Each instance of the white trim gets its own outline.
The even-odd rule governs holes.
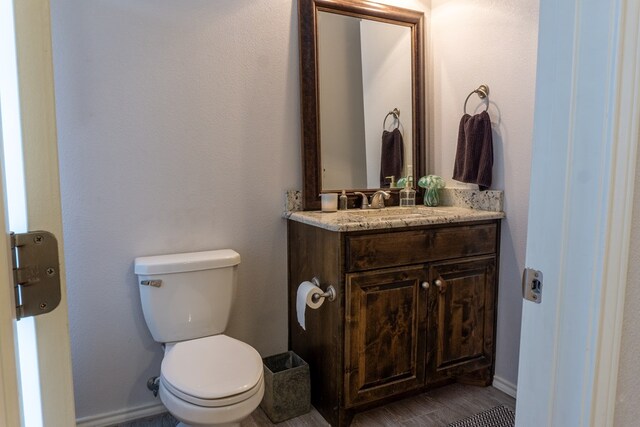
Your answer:
[[[500,376],[494,375],[492,386],[497,389],[507,394],[515,399],[517,392],[517,385],[507,380]]]
[[[612,137],[614,145],[612,152],[613,171],[611,175],[611,184],[612,190],[608,201],[610,215],[605,239],[604,268],[603,268],[599,326],[597,340],[594,372],[593,403],[591,414],[591,425],[604,426],[613,426],[614,419],[624,302],[627,278],[631,224],[632,220],[637,152],[640,122],[640,15],[640,4],[635,0],[625,0],[621,6],[621,21],[618,51],[616,101],[612,122]]]
[[[160,414],[167,412],[167,409],[160,403],[153,403],[132,408],[128,408],[97,415],[94,415],[77,419],[77,427],[105,427],[120,423],[128,422],[142,418]]]
[[[21,424],[19,401],[18,397],[19,393],[15,332],[15,298],[12,287],[5,285],[13,280],[12,264],[6,217],[6,197],[4,183],[2,131],[2,125],[0,121],[0,233],[2,237],[0,241],[0,281],[4,286],[0,286],[0,426],[16,426]]]
[[[37,343],[43,420],[47,426],[70,426],[75,422],[70,343],[64,260],[61,207],[59,181],[51,34],[50,0],[14,0],[14,13],[22,140],[25,165],[25,181],[27,200],[28,226],[30,230],[48,230],[57,237],[60,259],[61,303],[54,311],[34,318]]]

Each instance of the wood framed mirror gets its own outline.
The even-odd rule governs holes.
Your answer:
[[[417,194],[416,203],[421,203],[422,191],[417,186],[418,179],[426,174],[425,137],[424,16],[422,12],[367,1],[349,0],[299,0],[299,16],[303,181],[302,205],[304,210],[320,210],[320,193],[348,191],[350,208],[356,203],[353,192],[359,191],[369,195],[380,189],[389,190],[393,198],[386,204],[397,205],[399,188],[390,186],[392,179],[385,176],[391,162],[393,170],[401,170],[393,181],[411,174]],[[403,149],[391,161],[381,153],[382,139],[397,128],[400,133]]]

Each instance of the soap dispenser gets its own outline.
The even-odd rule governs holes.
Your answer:
[[[342,192],[340,196],[339,197],[339,202],[338,209],[341,210],[347,210],[348,206],[348,198],[347,198],[345,190],[342,190]]]
[[[415,202],[416,192],[411,186],[410,182],[412,182],[408,176],[405,182],[405,186],[400,192],[400,207],[407,206],[415,206]]]

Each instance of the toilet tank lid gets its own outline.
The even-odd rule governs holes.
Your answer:
[[[234,266],[240,263],[240,255],[236,252],[229,249],[207,251],[153,256],[141,257],[136,258],[134,262],[134,274],[145,275],[175,273],[203,270]]]

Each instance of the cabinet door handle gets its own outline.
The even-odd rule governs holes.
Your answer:
[[[426,290],[428,290],[430,286],[430,284],[429,283],[425,281],[426,282],[422,282],[421,287]]]
[[[434,282],[435,284],[438,288],[442,288],[442,284],[443,285],[442,281],[438,279],[439,280],[437,280]]]

